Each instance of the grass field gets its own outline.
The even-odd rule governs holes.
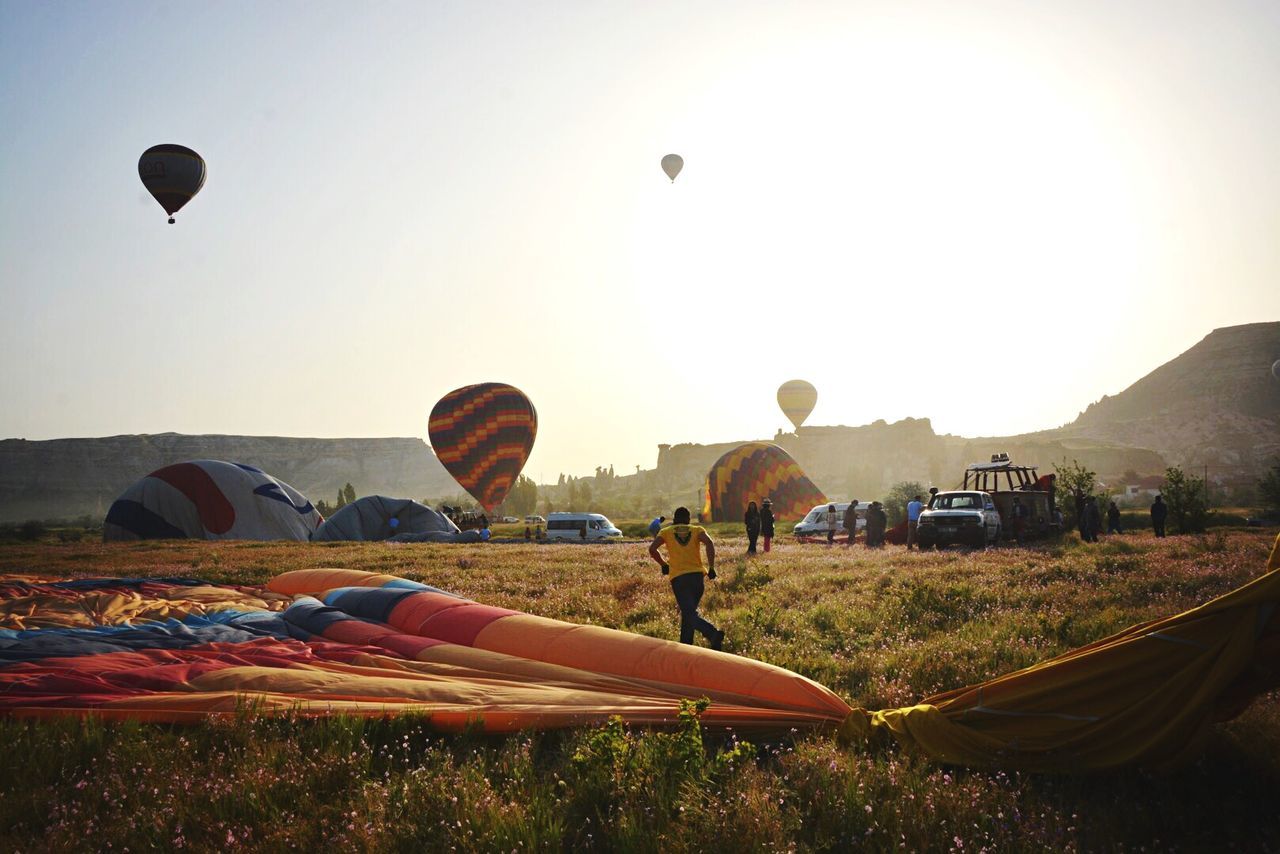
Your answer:
[[[825,735],[752,744],[701,732],[694,709],[675,733],[634,732],[614,725],[586,731],[497,737],[432,735],[413,719],[386,721],[252,719],[189,727],[0,721],[7,773],[0,775],[0,847],[5,850],[142,849],[564,850],[591,847],[615,850],[1272,850],[1280,847],[1274,800],[1280,785],[1280,698],[1271,694],[1216,731],[1197,762],[1159,775],[1136,769],[1084,777],[1049,776],[944,767],[889,746],[844,748]],[[923,554],[781,543],[773,553],[745,559],[743,539],[720,539],[719,581],[710,584],[703,610],[728,633],[726,650],[790,668],[824,683],[854,704],[875,708],[905,705],[932,692],[990,678],[1104,636],[1135,622],[1182,611],[1259,575],[1275,535],[1240,530],[1158,541],[1139,533],[1087,546],[1072,538],[1035,548]],[[361,568],[422,580],[490,604],[667,638],[676,636],[677,614],[669,590],[640,544],[475,546],[178,542],[113,545],[83,542],[0,543],[0,572],[68,576],[181,574],[227,583],[259,584],[283,570],[321,566]]]

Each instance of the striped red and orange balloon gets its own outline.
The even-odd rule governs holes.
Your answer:
[[[440,461],[461,486],[491,513],[505,500],[530,454],[537,433],[537,413],[529,398],[515,387],[501,383],[482,383],[457,389],[446,394],[435,406],[430,415],[428,432],[433,449]]]

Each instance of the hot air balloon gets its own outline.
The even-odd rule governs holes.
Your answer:
[[[197,460],[166,465],[134,483],[110,506],[104,524],[104,541],[184,538],[214,540],[226,539],[307,541],[324,519],[298,490],[251,465],[212,460]]]
[[[799,466],[782,448],[769,443],[755,442],[741,445],[720,457],[708,472],[705,488],[706,494],[703,510],[703,519],[713,521],[739,521],[749,501],[761,502],[765,497],[770,499],[778,519],[801,519],[813,506],[828,501],[823,493],[804,473]]]
[[[138,164],[139,175],[144,185],[170,216],[168,222],[172,225],[175,221],[172,215],[179,210],[197,194],[204,184],[207,172],[205,162],[201,156],[191,149],[177,144],[160,144],[147,149],[142,155]]]
[[[780,386],[777,392],[777,400],[780,407],[788,418],[798,430],[816,405],[817,395],[816,387],[804,380],[790,380]]]
[[[429,421],[429,434],[432,446],[439,460],[463,488],[491,513],[503,502],[524,466],[535,440],[537,428],[537,413],[529,398],[512,386],[500,383],[483,383],[454,390],[443,397],[432,410]]]
[[[662,169],[669,178],[673,182],[681,171],[684,163],[683,159],[680,155],[674,154],[668,154],[662,158],[661,163]]]

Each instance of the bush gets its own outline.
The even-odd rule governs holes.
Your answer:
[[[1204,480],[1188,474],[1177,467],[1167,469],[1163,494],[1168,507],[1168,519],[1176,534],[1203,533],[1207,525],[1209,513],[1206,500]]]
[[[20,525],[18,529],[18,538],[24,541],[35,541],[40,539],[46,534],[46,528],[43,522],[36,520],[28,520]]]

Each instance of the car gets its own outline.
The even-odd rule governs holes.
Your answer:
[[[795,527],[793,532],[797,536],[825,536],[828,531],[826,515],[831,503],[814,506]],[[837,535],[847,533],[843,523],[844,514],[849,506],[849,502],[835,502],[837,518]],[[858,532],[864,529],[866,525],[866,511],[869,506],[869,502],[860,502],[856,508],[857,526]]]
[[[601,540],[621,538],[623,533],[606,517],[595,513],[553,512],[548,517],[546,527],[546,539],[551,540],[561,539],[568,540]]]
[[[504,524],[514,524],[519,522],[518,518],[513,516],[505,516],[500,520]]]
[[[546,524],[546,519],[540,515],[527,515],[524,519],[525,524]]]
[[[962,544],[980,548],[998,542],[1002,531],[1000,514],[991,495],[985,491],[939,491],[930,501],[928,507],[920,513],[916,535],[923,548]]]

